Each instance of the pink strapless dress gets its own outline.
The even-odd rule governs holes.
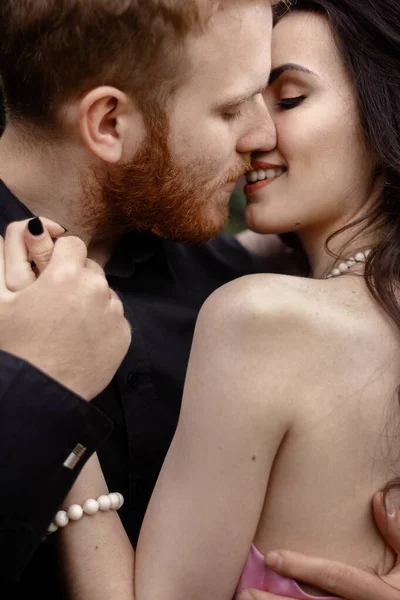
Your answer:
[[[264,564],[264,557],[253,544],[251,549],[239,583],[235,597],[236,598],[238,593],[246,589],[252,588],[299,600],[337,600],[337,597],[331,596],[314,596],[304,592],[296,581],[278,574]]]

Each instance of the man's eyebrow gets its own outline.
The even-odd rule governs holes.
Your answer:
[[[269,85],[272,85],[284,72],[289,71],[294,71],[301,72],[313,75],[313,76],[318,77],[316,73],[300,65],[292,63],[288,63],[273,69],[271,72],[269,80]]]
[[[257,88],[246,91],[236,96],[232,96],[231,98],[227,98],[218,103],[219,106],[225,107],[229,107],[239,105],[243,103],[252,99],[259,94],[264,93],[268,85],[268,81],[265,82]]]

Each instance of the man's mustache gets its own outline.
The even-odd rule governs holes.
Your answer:
[[[233,181],[245,175],[249,171],[251,170],[251,158],[249,155],[248,159],[241,164],[234,168],[226,175],[220,185],[224,185]]]

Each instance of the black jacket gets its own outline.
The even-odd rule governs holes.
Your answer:
[[[86,461],[112,431],[112,422],[92,405],[74,394],[29,364],[0,350],[0,580],[17,580],[38,548],[48,526]],[[6,225],[11,221],[24,219],[31,216],[27,209],[11,198],[8,192],[0,181],[0,234],[4,235]],[[79,455],[83,454],[73,469],[64,466],[65,459],[75,451]]]

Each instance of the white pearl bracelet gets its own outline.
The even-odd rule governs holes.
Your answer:
[[[47,530],[47,535],[55,532],[60,528],[66,527],[70,521],[78,521],[85,515],[95,515],[99,510],[104,512],[110,510],[117,510],[121,508],[124,502],[124,498],[121,493],[117,492],[101,495],[96,499],[87,499],[82,505],[74,504],[69,507],[67,511],[61,510],[57,512],[52,523],[50,525]]]

